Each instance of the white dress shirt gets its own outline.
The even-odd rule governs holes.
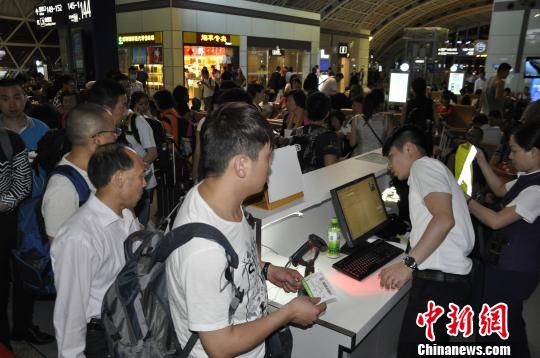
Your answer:
[[[130,210],[124,209],[121,218],[93,194],[86,204],[81,207],[72,217],[61,226],[51,247],[51,255],[57,293],[53,318],[58,348],[58,358],[73,358],[84,357],[86,337],[86,324],[93,318],[100,318],[103,298],[108,289],[125,263],[123,244],[128,235],[140,229],[138,221]]]

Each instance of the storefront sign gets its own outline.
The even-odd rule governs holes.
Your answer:
[[[269,50],[270,56],[284,56],[284,51],[282,49],[276,48],[277,49],[273,49]]]
[[[162,43],[161,38],[162,38],[161,33],[153,32],[149,32],[147,33],[124,34],[118,35],[118,45],[146,44],[151,44]]]
[[[338,43],[337,48],[337,53],[338,53],[340,57],[347,57],[349,53],[348,44],[344,43]]]
[[[231,45],[231,35],[223,34],[201,33],[197,33],[197,38],[198,42],[202,44],[215,45]]]

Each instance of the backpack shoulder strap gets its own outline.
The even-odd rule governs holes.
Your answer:
[[[129,118],[130,124],[129,122],[130,128],[130,129],[136,141],[140,144],[142,144],[141,141],[140,136],[137,125],[136,120],[139,114],[134,112],[130,114]]]
[[[79,198],[79,206],[82,206],[88,199],[90,195],[91,191],[85,179],[76,169],[71,166],[67,165],[60,165],[56,166],[51,175],[58,174],[63,176],[69,179],[74,186],[78,194]]]
[[[173,251],[185,244],[195,237],[202,238],[213,241],[217,243],[224,248],[226,255],[228,264],[233,268],[238,268],[239,261],[236,253],[227,239],[218,229],[210,225],[203,223],[188,223],[176,228],[169,232],[161,242],[155,253],[155,260],[159,262],[164,262]]]
[[[234,296],[229,306],[229,315],[231,318],[238,306],[243,299],[244,291],[241,291],[234,283],[234,278],[233,273],[234,269],[238,268],[239,260],[237,254],[225,236],[216,228],[210,225],[203,223],[188,223],[174,229],[165,236],[156,249],[154,259],[159,262],[164,262],[172,252],[192,239],[196,237],[214,241],[224,248],[227,261],[227,267],[225,271],[225,277],[232,286],[234,291]]]
[[[10,138],[9,139],[9,134],[6,129],[2,128],[0,128],[0,145],[3,152],[7,160],[11,162],[13,155],[13,149]]]

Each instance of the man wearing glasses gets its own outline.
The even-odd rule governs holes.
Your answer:
[[[121,130],[115,127],[111,114],[101,106],[94,104],[84,104],[78,106],[71,111],[66,121],[66,133],[69,140],[72,144],[72,150],[63,157],[58,164],[72,167],[83,179],[91,193],[95,193],[95,189],[88,177],[87,170],[90,158],[99,146],[115,142]],[[73,182],[64,175],[55,174],[50,177],[43,199],[42,210],[46,232],[51,242],[54,238],[60,226],[78,210],[79,206],[83,204]]]

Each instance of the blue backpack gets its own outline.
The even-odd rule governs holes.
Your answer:
[[[50,247],[41,210],[44,191],[44,185],[43,190],[22,202],[19,207],[17,227],[18,232],[16,249],[12,250],[15,260],[16,268],[20,274],[24,288],[30,292],[37,295],[48,295],[55,294],[54,277],[52,269],[50,254]],[[78,194],[79,200],[79,206],[83,205],[89,198],[91,191],[83,176],[74,168],[68,165],[58,165],[51,173],[49,177],[56,174],[61,175],[69,179],[74,186]]]

